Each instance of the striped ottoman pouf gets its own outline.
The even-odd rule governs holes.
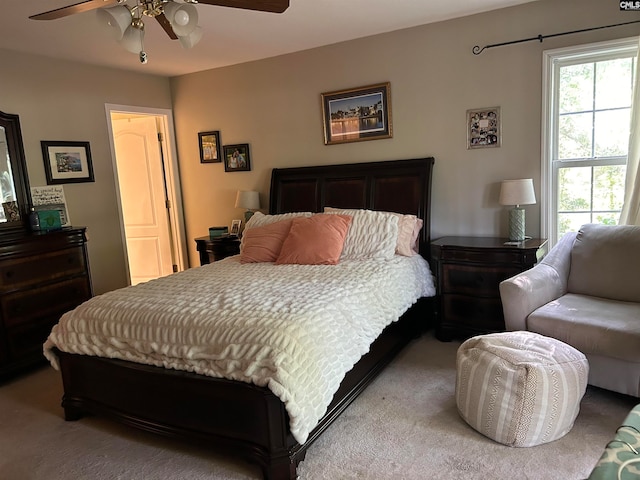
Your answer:
[[[580,403],[586,389],[588,373],[588,362],[585,356],[574,348],[558,340],[527,331],[517,331],[476,336],[465,341],[457,351],[456,404],[461,417],[472,427],[484,435],[500,443],[514,447],[528,447],[550,442],[562,437],[570,431],[578,414]]]

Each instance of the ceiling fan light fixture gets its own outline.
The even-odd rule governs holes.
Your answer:
[[[198,13],[196,7],[191,4],[179,4],[173,1],[170,1],[164,5],[164,13],[171,25],[175,34],[179,37],[188,36],[195,30],[198,25]]]
[[[121,40],[126,30],[131,24],[133,18],[130,10],[125,5],[115,6],[116,7],[97,9],[97,15],[100,23],[107,26],[112,35],[118,40]]]
[[[184,36],[179,36],[179,40],[183,48],[187,49],[191,48],[197,44],[201,39],[203,35],[203,30],[199,25],[188,35]]]
[[[132,53],[138,54],[144,50],[143,44],[144,34],[144,24],[140,21],[134,21],[125,31],[120,43],[126,50]]]

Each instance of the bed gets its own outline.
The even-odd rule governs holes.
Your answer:
[[[433,313],[432,297],[419,299],[383,329],[339,381],[318,421],[301,430],[290,401],[283,401],[283,392],[246,381],[209,376],[194,367],[198,362],[176,368],[142,363],[131,353],[122,354],[120,358],[105,358],[94,352],[95,346],[87,347],[85,354],[70,353],[54,347],[50,349],[61,372],[64,391],[62,403],[66,420],[77,420],[87,414],[100,415],[153,433],[207,444],[219,451],[242,457],[261,466],[265,480],[296,479],[296,469],[309,447],[406,344],[428,327]],[[323,213],[326,206],[341,209],[359,209],[415,215],[423,220],[418,237],[419,251],[426,257],[430,236],[430,195],[433,158],[277,169],[272,170],[269,215],[275,217],[291,212]],[[228,258],[178,275],[186,283],[195,284],[209,272],[237,271],[239,260]],[[116,301],[122,302],[121,293],[114,293]],[[300,281],[316,282],[316,278],[305,278]],[[317,385],[315,376],[307,388]],[[336,352],[326,356],[332,362]],[[367,278],[367,270],[358,274]],[[133,286],[129,292],[141,291]]]

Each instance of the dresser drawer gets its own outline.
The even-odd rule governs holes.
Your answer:
[[[445,314],[446,322],[454,324],[459,327],[466,327],[470,330],[474,330],[487,332],[496,331],[503,331],[505,327],[504,322],[504,317],[501,302],[499,298],[477,298],[467,297],[463,295],[452,295],[446,294],[442,296],[442,305]]]
[[[17,289],[63,277],[80,274],[86,271],[84,251],[82,247],[75,247],[31,257],[8,260],[0,263],[0,290],[4,291]]]
[[[442,294],[454,293],[478,296],[495,297],[499,296],[498,286],[501,281],[514,275],[520,271],[516,269],[507,267],[486,267],[452,264],[442,264]]]
[[[84,301],[89,299],[91,295],[88,279],[84,276],[25,291],[21,291],[5,295],[1,301],[2,311],[7,328],[37,320],[42,317],[54,316],[58,317],[67,311],[71,310]]]
[[[53,316],[43,317],[37,322],[23,324],[18,327],[12,328],[7,331],[7,336],[9,348],[8,354],[10,359],[17,361],[44,360],[43,349],[43,345],[50,333],[53,327],[58,321],[60,315],[51,315]]]

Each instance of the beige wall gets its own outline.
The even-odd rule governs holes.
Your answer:
[[[435,156],[432,237],[458,234],[507,235],[507,210],[498,205],[499,184],[502,179],[532,177],[539,196],[540,172],[542,50],[640,34],[639,24],[609,29],[490,49],[476,57],[471,51],[474,45],[485,45],[639,19],[638,15],[619,11],[617,2],[598,0],[543,0],[493,12],[404,30],[251,63],[173,78],[171,83],[186,214],[188,239],[207,234],[208,226],[229,224],[233,218],[242,218],[242,211],[233,207],[236,189],[258,189],[266,211],[271,168],[280,167]],[[387,81],[391,83],[394,138],[327,146],[323,144],[320,93]],[[220,129],[223,143],[250,143],[252,172],[225,173],[222,164],[199,164],[197,132]],[[499,106],[502,112],[503,147],[466,150],[466,109]],[[540,234],[539,205],[527,206],[527,234],[536,236]],[[196,265],[195,244],[189,246],[192,265]]]
[[[30,183],[32,187],[47,185],[40,143],[43,140],[90,141],[95,183],[64,184],[70,219],[75,226],[88,226],[90,266],[95,293],[101,293],[127,285],[124,252],[117,208],[115,185],[105,109],[107,103],[171,109],[169,79],[52,60],[46,58],[15,53],[0,49],[0,111],[19,115]]]
[[[233,218],[242,218],[242,212],[232,207],[237,189],[258,189],[266,212],[271,168],[279,167],[435,156],[432,229],[433,237],[452,234],[505,235],[507,230],[506,211],[497,205],[499,182],[504,178],[533,177],[539,193],[540,159],[541,52],[546,49],[640,34],[638,25],[610,29],[491,49],[476,57],[470,52],[474,44],[482,45],[638,19],[638,15],[618,11],[617,2],[598,0],[543,0],[504,10],[400,31],[237,66],[169,79],[58,61],[0,50],[0,110],[20,115],[31,186],[46,185],[39,140],[75,140],[90,141],[96,182],[64,185],[72,223],[89,227],[89,251],[94,288],[97,294],[126,285],[125,261],[116,203],[115,188],[105,110],[105,103],[155,108],[173,108],[182,181],[191,266],[198,265],[194,237],[206,235],[209,225],[229,224]],[[323,145],[320,93],[386,81],[391,82],[394,137],[390,139],[327,146]],[[253,168],[251,172],[225,173],[221,164],[199,164],[197,132],[220,129],[223,143],[250,143]],[[503,112],[503,147],[466,151],[466,109],[499,105]],[[539,234],[539,206],[528,206],[528,234]]]

